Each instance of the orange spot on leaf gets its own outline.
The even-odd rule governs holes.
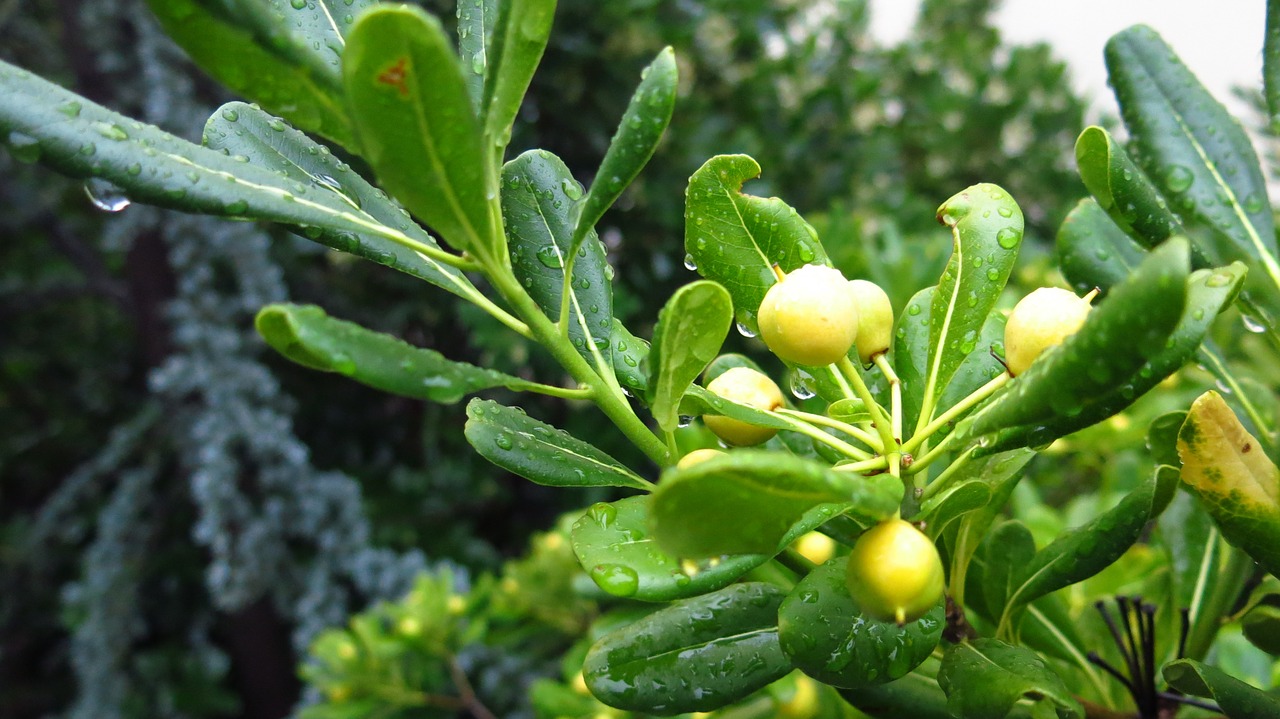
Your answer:
[[[408,91],[407,81],[409,70],[409,63],[407,57],[401,57],[392,65],[379,74],[376,79],[378,83],[395,88],[402,97],[408,97]]]

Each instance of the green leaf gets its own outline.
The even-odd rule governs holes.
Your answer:
[[[688,388],[681,401],[679,414],[687,416],[721,415],[757,426],[782,430],[792,428],[794,421],[744,404],[738,404],[721,397],[698,385],[694,385]],[[708,382],[716,376],[708,372]]]
[[[1180,410],[1163,414],[1152,420],[1148,427],[1145,443],[1153,458],[1156,463],[1176,467],[1180,466],[1181,462],[1176,449],[1177,436],[1186,418],[1187,412]]]
[[[1038,656],[1030,650],[1009,645],[994,639],[978,639],[971,642],[954,645],[944,655],[937,681],[948,697],[948,705],[953,715],[974,719],[1004,719],[1019,702],[1026,700],[1050,705],[1062,719],[1085,716],[1083,708],[1067,689],[1059,676]]]
[[[1231,719],[1252,719],[1257,717],[1280,716],[1280,698],[1257,689],[1215,668],[1190,659],[1181,659],[1168,663],[1163,669],[1163,676],[1171,687],[1186,694],[1213,699],[1220,707],[1223,713]]]
[[[596,174],[596,178],[582,203],[573,235],[573,247],[577,246],[645,166],[655,151],[673,113],[678,82],[678,70],[673,49],[667,46],[642,73],[642,80],[634,94]]]
[[[1075,151],[1080,176],[1097,203],[1124,232],[1147,248],[1154,247],[1170,237],[1184,233],[1181,223],[1169,208],[1165,199],[1147,176],[1139,169],[1105,129],[1094,125],[1085,129],[1078,138]]]
[[[1001,360],[1004,356],[1004,338],[1007,319],[1003,314],[993,313],[987,318],[977,339],[973,344],[974,349],[963,359],[937,403],[938,412],[946,411],[992,380],[1006,372],[1005,366]],[[954,424],[973,411],[969,410],[935,432],[932,441],[945,437],[953,431]]]
[[[1105,56],[1110,78],[1126,125],[1134,139],[1135,157],[1165,191],[1207,265],[1219,266],[1242,260],[1251,269],[1246,285],[1245,297],[1272,327],[1280,326],[1280,268],[1276,263],[1275,228],[1264,178],[1255,152],[1240,124],[1203,87],[1158,34],[1147,26],[1135,26],[1113,36],[1106,46]]]
[[[384,187],[453,247],[472,253],[483,262],[501,261],[503,252],[492,214],[496,179],[489,177],[489,159],[483,149],[479,127],[466,93],[465,81],[452,47],[437,19],[416,7],[404,5],[381,5],[362,15],[353,27],[344,56],[345,89],[363,152]]]
[[[989,314],[1003,290],[1018,255],[1024,228],[1022,212],[1010,195],[996,185],[984,183],[972,186],[951,197],[938,208],[937,219],[952,231],[953,253],[932,296],[929,339],[930,355],[925,382],[925,412],[931,412],[938,398],[963,360],[978,347],[978,339]]]
[[[896,322],[891,361],[901,383],[903,414],[903,427],[909,429],[916,427],[924,397],[929,369],[929,337],[931,308],[936,287],[927,287],[914,295],[902,310]]]
[[[273,170],[289,181],[299,183],[311,194],[334,199],[346,205],[346,211],[368,222],[404,236],[423,246],[439,249],[439,245],[400,208],[324,147],[276,118],[251,105],[234,102],[223,106],[209,118],[204,131],[204,145],[235,157],[246,158],[253,165]],[[460,296],[470,298],[478,296],[479,292],[460,270],[381,235],[366,231],[357,233],[320,226],[290,228],[295,232],[335,249],[348,252],[412,275]]]
[[[733,304],[728,292],[714,281],[701,280],[680,288],[661,310],[650,353],[651,385],[651,411],[660,428],[666,432],[672,432],[677,428],[679,404],[685,392],[718,353],[733,321]]]
[[[919,514],[911,520],[925,522],[927,532],[933,539],[941,536],[950,523],[971,512],[987,508],[1000,493],[1000,488],[1012,478],[1016,476],[1035,455],[1031,450],[1019,449],[967,461],[950,480],[951,486],[931,496],[922,503]]]
[[[1245,551],[1268,572],[1280,576],[1280,470],[1263,452],[1257,440],[1247,432],[1218,392],[1210,391],[1200,396],[1193,404],[1178,439],[1178,452],[1182,460],[1182,477],[1187,486],[1200,500],[1218,525],[1227,541]]]
[[[1025,574],[1024,569],[1032,563],[1036,553],[1035,541],[1027,527],[1018,521],[1007,521],[998,526],[987,537],[984,543],[984,563],[982,587],[984,596],[984,606],[994,619],[1001,616],[1010,598],[1014,596]]]
[[[1162,548],[1167,556],[1170,570],[1171,596],[1176,606],[1190,608],[1189,620],[1192,626],[1197,626],[1202,620],[1200,615],[1210,592],[1217,582],[1222,558],[1219,533],[1201,503],[1188,493],[1179,491],[1159,520],[1158,525]]]
[[[486,59],[489,66],[487,71],[483,107],[484,133],[487,143],[498,149],[497,159],[501,160],[501,150],[505,148],[509,139],[512,126],[533,76],[547,45],[556,7],[556,0],[502,0],[493,31],[492,52]]]
[[[318,133],[353,151],[358,149],[337,69],[345,32],[354,13],[372,4],[370,0],[361,0],[333,15],[332,25],[321,11],[333,11],[333,0],[318,0],[299,11],[288,8],[289,18],[307,29],[294,35],[292,23],[280,23],[276,17],[285,13],[268,7],[290,4],[281,0],[264,3],[234,3],[235,8],[219,8],[194,0],[146,0],[168,36],[177,42],[206,72],[238,94],[243,95],[308,132]],[[249,22],[266,19],[266,24]]]
[[[690,179],[686,195],[685,226],[685,249],[696,263],[700,274],[725,286],[733,297],[737,319],[750,329],[755,329],[757,312],[766,292],[778,280],[772,268],[776,263],[786,273],[810,263],[827,264],[827,257],[814,231],[795,210],[778,198],[761,198],[741,193],[743,183],[758,176],[761,170],[755,160],[745,155],[721,155],[709,159]]]
[[[772,552],[792,526],[814,507],[826,504],[862,516],[876,521],[895,514],[904,491],[901,481],[887,474],[864,477],[838,472],[818,462],[775,452],[736,450],[721,457],[665,472],[651,505],[653,532],[661,548],[680,557],[706,557],[724,554]]]
[[[1241,624],[1242,632],[1251,644],[1274,656],[1280,655],[1280,580],[1268,575],[1251,593],[1245,608],[1242,612]]]
[[[944,624],[944,609],[942,601],[918,620],[901,627],[892,622],[884,622],[863,615],[861,609],[850,595],[846,583],[848,557],[839,557],[829,561],[803,578],[783,602],[778,614],[779,640],[795,666],[810,676],[829,685],[848,688],[887,683],[905,676],[929,657],[940,638]]]
[[[1083,198],[1071,211],[1061,225],[1057,234],[1056,251],[1060,270],[1078,294],[1084,294],[1095,288],[1105,291],[1124,280],[1140,263],[1145,256],[1145,250],[1115,224],[1092,198]]]
[[[489,57],[494,40],[494,33],[501,0],[463,0],[457,3],[456,13],[457,19],[458,52],[468,92],[477,115],[482,113],[485,81],[489,68]]]
[[[939,664],[937,659],[930,657],[918,669],[895,681],[880,685],[840,690],[841,696],[860,711],[877,719],[900,719],[905,716],[914,719],[955,719],[947,708],[947,698],[939,686],[936,678]]]
[[[650,346],[648,342],[633,335],[616,317],[612,323],[612,362],[613,370],[621,386],[633,393],[638,398],[642,398],[648,390],[649,382],[648,370],[645,366],[645,361],[649,355]]]
[[[508,234],[513,272],[529,294],[552,320],[559,321],[564,291],[564,267],[568,264],[572,227],[571,214],[575,201],[566,188],[576,186],[569,170],[557,156],[542,150],[530,150],[503,166],[502,211]],[[580,354],[590,362],[598,351],[606,368],[612,367],[613,336],[614,332],[612,289],[604,247],[592,231],[578,249],[569,290],[569,338]]]
[[[1065,532],[1037,553],[1031,561],[1022,563],[1019,578],[1011,583],[1001,622],[1002,627],[1022,607],[1040,597],[1093,576],[1117,560],[1138,540],[1147,522],[1157,516],[1169,502],[1177,485],[1176,473],[1157,471],[1153,477],[1145,481],[1110,510],[1096,517],[1084,525]]]
[[[522,409],[504,406],[492,401],[476,399],[468,403],[465,436],[479,454],[498,466],[541,485],[567,487],[601,487],[606,486],[650,489],[654,486],[602,451],[588,443],[527,415]]]
[[[586,684],[593,694],[609,705],[626,710],[666,714],[695,711],[707,711],[727,705],[786,675],[793,667],[778,643],[777,610],[785,594],[777,586],[761,583],[744,583],[680,602],[630,624],[601,639],[589,651],[582,666]]]
[[[1266,21],[1266,28],[1263,53],[1263,74],[1264,96],[1269,116],[1269,123],[1274,133],[1280,125],[1280,67],[1280,5],[1272,0],[1267,2]]]
[[[574,524],[572,532],[573,549],[580,562],[599,587],[612,594],[638,600],[659,602],[699,595],[722,588],[752,569],[763,564],[801,535],[818,527],[830,518],[831,512],[819,508],[810,512],[788,531],[772,552],[717,557],[709,561],[695,562],[674,557],[657,546],[649,530],[649,497],[639,496],[608,503],[596,503]]]
[[[1115,287],[1107,299],[1091,311],[1082,328],[1059,346],[1046,351],[1029,369],[1011,382],[1008,389],[956,430],[967,437],[978,437],[1007,428],[1043,426],[1047,423],[1077,416],[1133,378],[1147,361],[1160,354],[1186,306],[1186,290],[1189,260],[1186,242],[1174,239],[1154,251],[1124,283]],[[1018,445],[999,441],[992,446],[1005,448]]]
[[[310,305],[274,304],[263,308],[256,317],[255,326],[266,342],[286,358],[309,368],[342,374],[358,382],[392,394],[445,403],[455,403],[467,394],[488,388],[501,387],[519,390],[529,387],[530,382],[498,372],[447,359],[434,350],[415,347],[393,336],[369,330],[356,324],[328,316],[322,308]]]

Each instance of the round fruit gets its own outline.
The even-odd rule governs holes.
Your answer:
[[[755,370],[745,367],[735,367],[724,372],[707,385],[707,389],[716,395],[739,404],[743,404],[762,410],[774,410],[783,405],[784,401],[781,390],[770,378]],[[727,417],[715,415],[706,415],[702,418],[707,427],[722,440],[730,445],[749,446],[761,444],[771,438],[777,433],[776,429],[760,427]]]
[[[760,306],[757,319],[761,338],[773,353],[786,361],[806,366],[827,366],[845,357],[856,340],[858,329],[857,305],[854,294],[842,274],[833,268],[817,265],[807,265],[792,272],[769,289]]]
[[[816,531],[811,531],[801,536],[794,544],[795,550],[815,565],[821,565],[828,561],[833,555],[835,550],[835,542],[828,536]]]
[[[1040,288],[1023,297],[1009,315],[1005,330],[1005,346],[1007,367],[1012,376],[1021,375],[1048,348],[1061,344],[1066,337],[1075,333],[1084,322],[1091,308],[1089,302],[1064,289],[1054,288]]]
[[[887,351],[891,345],[894,321],[893,310],[889,297],[879,285],[869,281],[858,279],[848,282],[854,296],[859,320],[856,341],[859,357],[863,364],[868,364],[878,355]]]
[[[677,468],[683,469],[719,456],[724,456],[726,453],[720,450],[708,448],[694,450],[683,456],[677,463]]]
[[[892,519],[881,523],[863,533],[852,548],[848,563],[847,585],[852,596],[866,614],[882,621],[892,621],[901,625],[918,619],[935,606],[943,595],[944,571],[939,554],[932,541],[912,524],[900,519]]]

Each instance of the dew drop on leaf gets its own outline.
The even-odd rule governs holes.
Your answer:
[[[84,183],[84,192],[94,207],[105,212],[119,212],[127,208],[131,203],[121,188],[101,178],[92,178]]]

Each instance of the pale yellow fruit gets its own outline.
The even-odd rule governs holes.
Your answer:
[[[678,468],[687,468],[694,465],[727,454],[721,450],[706,448],[694,450],[683,456],[677,463]]]
[[[853,547],[848,562],[847,584],[850,592],[865,614],[882,621],[893,621],[900,625],[917,620],[935,606],[943,595],[945,574],[939,554],[933,542],[912,524],[900,519],[892,519],[883,522],[863,533]]]
[[[811,531],[801,536],[795,543],[795,550],[811,562],[817,565],[824,564],[834,555],[835,543],[829,536],[816,531]]]
[[[755,370],[744,367],[735,367],[724,372],[707,385],[707,389],[722,398],[758,409],[771,411],[782,406],[784,402],[781,390],[770,378]],[[722,440],[730,445],[751,446],[765,442],[777,433],[776,429],[760,427],[727,417],[715,415],[705,415],[703,420],[707,427]]]
[[[778,716],[788,719],[811,719],[817,715],[821,705],[819,698],[817,682],[806,676],[797,676],[795,680],[795,691],[789,699],[778,706]]]
[[[1044,351],[1063,342],[1065,338],[1075,333],[1083,324],[1091,308],[1089,302],[1064,289],[1054,288],[1040,288],[1023,297],[1009,315],[1005,330],[1005,358],[1010,374],[1016,376],[1024,373]]]
[[[826,366],[844,358],[855,343],[859,323],[855,296],[842,274],[833,268],[817,265],[807,265],[792,272],[769,289],[760,306],[757,318],[760,337],[774,354],[788,362],[810,366]]]
[[[850,288],[854,295],[858,318],[858,325],[856,343],[860,360],[864,364],[868,364],[878,355],[887,351],[891,345],[894,322],[893,308],[886,292],[879,285],[866,280],[856,279],[849,282]]]

